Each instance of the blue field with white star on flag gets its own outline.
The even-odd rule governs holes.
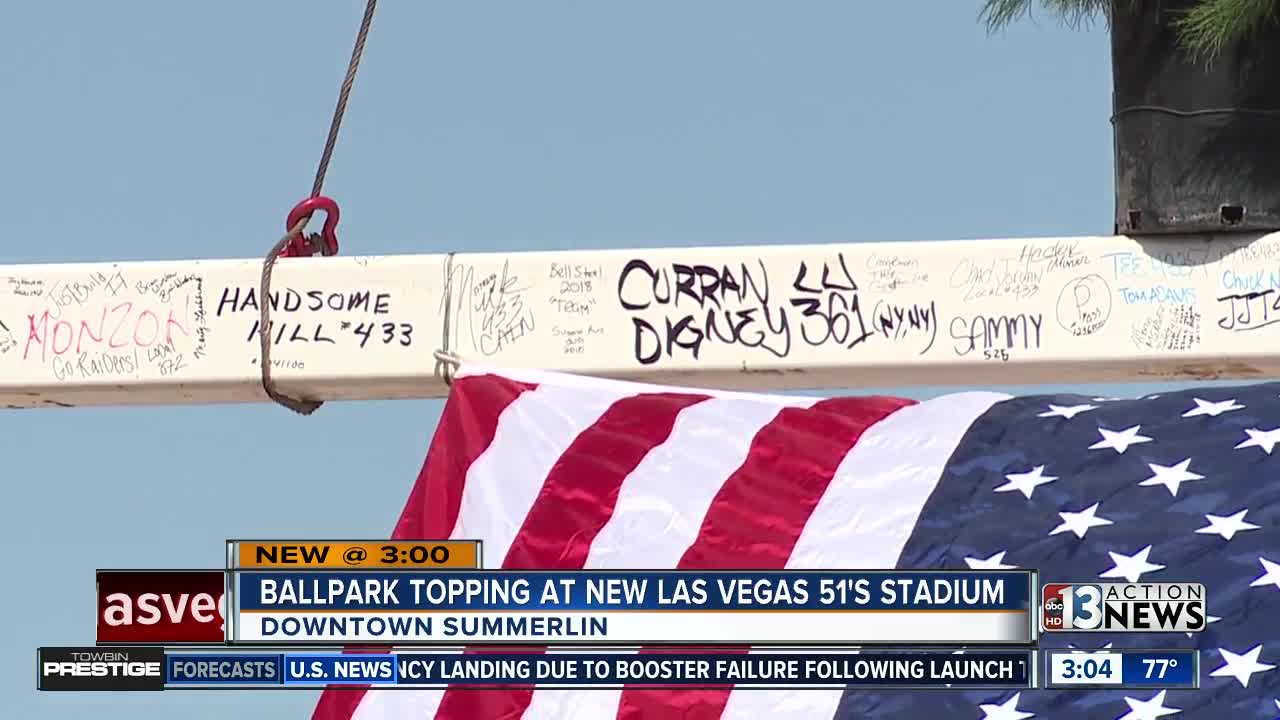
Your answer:
[[[1029,718],[1084,718],[1146,720],[1176,715],[1180,718],[1277,718],[1280,709],[1280,517],[1280,496],[1275,449],[1280,442],[1280,383],[1244,387],[1176,392],[1129,401],[1075,396],[1021,396],[995,404],[971,426],[947,463],[939,485],[927,502],[898,562],[898,568],[1039,568],[1044,582],[1108,579],[1118,582],[1200,582],[1206,586],[1209,625],[1203,634],[1047,634],[1040,645],[1046,648],[1197,648],[1202,652],[1200,691],[1040,690],[998,695],[982,691],[845,691],[837,718],[981,718],[985,720],[1025,720]]]

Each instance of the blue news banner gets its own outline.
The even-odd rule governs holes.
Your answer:
[[[1029,688],[1035,676],[1033,651],[969,650],[959,655],[953,650],[905,650],[862,652],[835,652],[754,650],[751,654],[707,652],[651,655],[614,651],[461,654],[457,653],[342,654],[332,653],[248,654],[166,653],[164,689],[307,688],[328,685],[355,685],[388,688],[422,689],[455,686],[479,688],[520,685],[544,688],[697,687],[732,685],[745,688],[821,688],[855,686],[874,688],[933,688],[953,686],[990,689]]]
[[[429,610],[537,611],[591,610],[726,611],[769,609],[786,610],[850,610],[1028,611],[1032,599],[1032,571],[601,571],[455,571],[276,571],[236,570],[236,607],[241,611],[268,611],[286,608],[342,611]]]
[[[1035,575],[1030,571],[440,571],[275,571],[237,570],[234,575],[232,643],[263,646],[380,644],[385,645],[653,645],[914,646],[992,644],[1025,645],[1035,641],[1035,622],[1031,612]]]

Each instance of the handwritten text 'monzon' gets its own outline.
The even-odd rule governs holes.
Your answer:
[[[28,316],[28,333],[23,353],[24,361],[37,352],[41,362],[46,362],[50,355],[60,356],[70,352],[78,353],[90,350],[116,350],[127,347],[148,348],[159,344],[172,345],[176,336],[190,337],[189,325],[191,297],[188,293],[184,300],[185,312],[177,312],[171,307],[151,307],[132,301],[113,302],[102,306],[98,312],[91,311],[84,314],[88,316],[77,321],[65,319],[52,320],[48,310]]]

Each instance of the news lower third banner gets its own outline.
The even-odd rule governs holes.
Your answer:
[[[232,576],[228,642],[245,645],[314,645],[359,644],[413,645],[506,644],[562,645],[901,645],[1028,644],[1035,641],[1039,623],[1031,610],[1037,579],[1032,571],[438,571],[234,570]]]
[[[872,650],[753,650],[750,654],[705,652],[653,655],[627,651],[594,650],[463,654],[461,650],[375,654],[231,652],[99,647],[38,649],[38,689],[47,691],[241,689],[313,689],[319,686],[357,685],[391,689],[421,689],[463,687],[496,689],[514,685],[544,688],[692,688],[732,685],[743,688],[947,688],[1027,689],[1036,686],[1037,663],[1033,650]]]

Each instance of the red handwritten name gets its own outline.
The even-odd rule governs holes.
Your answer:
[[[191,298],[189,294],[185,298],[185,312],[178,316],[172,307],[152,309],[134,301],[123,301],[102,306],[100,315],[95,318],[78,320],[78,325],[66,319],[52,320],[48,309],[38,315],[28,314],[29,330],[23,354],[24,361],[31,356],[33,348],[38,349],[40,362],[46,362],[50,354],[60,356],[73,350],[77,353],[96,349],[147,348],[159,345],[172,345],[176,332],[190,338],[189,325]]]

